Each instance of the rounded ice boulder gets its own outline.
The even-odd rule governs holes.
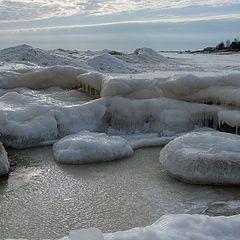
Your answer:
[[[225,185],[230,184],[240,184],[240,136],[216,131],[212,131],[208,132],[193,132],[179,137],[167,144],[160,153],[160,162],[169,174],[181,180],[188,182],[200,184],[221,184]]]
[[[86,131],[82,131],[82,132],[75,134],[67,136],[61,139],[53,145],[53,152],[55,160],[60,163],[69,164],[78,164],[85,163],[98,162],[109,161],[122,158],[131,156],[134,152],[130,144],[126,140],[121,137],[117,136],[109,136],[104,133],[98,133]]]
[[[4,148],[1,142],[0,143],[0,176],[7,174],[9,171],[9,163],[7,153]]]

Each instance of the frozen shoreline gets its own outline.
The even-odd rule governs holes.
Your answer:
[[[67,135],[59,149],[72,154],[72,161],[76,162],[89,160],[86,153],[82,159],[77,156],[87,147],[93,160],[112,160],[122,156],[121,149],[124,144],[127,157],[138,147],[163,145],[177,136],[199,127],[207,127],[239,134],[240,120],[240,66],[239,55],[197,55],[164,53],[164,55],[147,48],[136,49],[133,53],[122,53],[106,50],[95,52],[89,51],[83,52],[58,49],[49,51],[38,49],[26,45],[0,50],[0,134],[4,147],[24,148],[51,144]],[[195,186],[182,183],[170,178],[159,164],[158,155],[160,148],[150,148],[137,150],[131,158],[108,163],[77,166],[63,166],[53,162],[52,147],[36,148],[21,150],[7,149],[17,164],[16,171],[0,181],[1,232],[4,238],[11,237],[15,238],[24,237],[31,239],[61,237],[68,234],[71,230],[86,227],[98,227],[104,232],[123,230],[138,226],[147,226],[164,214],[175,213],[201,213],[209,215],[231,215],[240,213],[239,201],[240,193],[237,188],[227,187]],[[186,147],[186,154],[196,151],[203,157],[215,152],[207,145],[199,150],[197,141],[196,148]],[[66,164],[70,162],[66,153],[62,159]],[[111,139],[115,139],[115,147],[110,149]],[[234,150],[233,146],[228,146],[229,154]],[[215,140],[209,141],[217,148]],[[89,131],[83,138],[82,131]],[[77,133],[77,137],[67,136]],[[91,98],[100,98],[90,102]],[[211,159],[218,155],[211,154]],[[199,215],[198,220],[205,219]],[[85,147],[78,151],[85,143]]]

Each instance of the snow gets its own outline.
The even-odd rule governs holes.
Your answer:
[[[129,144],[126,140],[118,136],[109,136],[104,133],[97,133],[86,131],[85,131],[72,135],[66,136],[53,145],[53,153],[56,161],[61,163],[74,164],[86,163],[107,161],[111,161],[113,160],[131,156],[133,154],[133,150]]]
[[[216,217],[211,217],[203,215],[197,215],[180,214],[176,215],[165,215],[153,224],[145,227],[139,227],[124,231],[112,233],[107,233],[103,234],[97,229],[89,228],[91,229],[76,230],[71,232],[69,236],[61,239],[64,240],[83,240],[87,239],[96,240],[164,240],[193,240],[191,239],[198,240],[206,239],[217,240],[238,240],[240,235],[240,215],[238,215],[227,217],[222,216]]]
[[[160,161],[164,168],[173,176],[188,182],[206,184],[240,184],[240,178],[239,174],[240,168],[240,136],[216,131],[212,131],[210,132],[193,132],[179,137],[172,141],[164,147],[160,153]]]
[[[3,175],[7,174],[9,171],[9,163],[7,153],[3,146],[1,142],[0,143],[0,176]]]

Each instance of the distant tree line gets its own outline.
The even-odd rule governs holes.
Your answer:
[[[229,40],[228,39],[225,43],[223,42],[219,43],[216,47],[216,50],[240,50],[240,42],[236,37],[232,42]]]

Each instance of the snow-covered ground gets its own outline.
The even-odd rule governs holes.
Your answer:
[[[55,144],[54,151],[56,160],[68,163],[85,161],[88,153],[91,159],[112,160],[124,156],[129,156],[133,153],[133,149],[152,146],[163,146],[175,138],[195,129],[208,127],[235,134],[239,133],[240,119],[240,55],[231,55],[160,53],[148,48],[140,48],[131,53],[106,50],[96,52],[58,49],[54,50],[43,50],[24,45],[0,50],[0,139],[5,147],[22,148]],[[208,146],[214,146],[216,140],[210,131],[210,138],[206,137],[206,133],[201,133],[209,142]],[[191,154],[197,145],[193,147],[190,140],[184,143]],[[210,158],[217,161],[218,151],[214,150]],[[232,150],[236,152],[235,147],[231,146],[226,149],[230,155]],[[114,144],[111,149],[107,146],[111,145],[112,140]],[[125,148],[125,154],[118,150]],[[71,151],[71,158],[65,153]],[[231,175],[231,170],[223,173]],[[87,148],[88,152],[80,153],[86,150],[83,146]],[[228,157],[223,161],[228,162]]]

